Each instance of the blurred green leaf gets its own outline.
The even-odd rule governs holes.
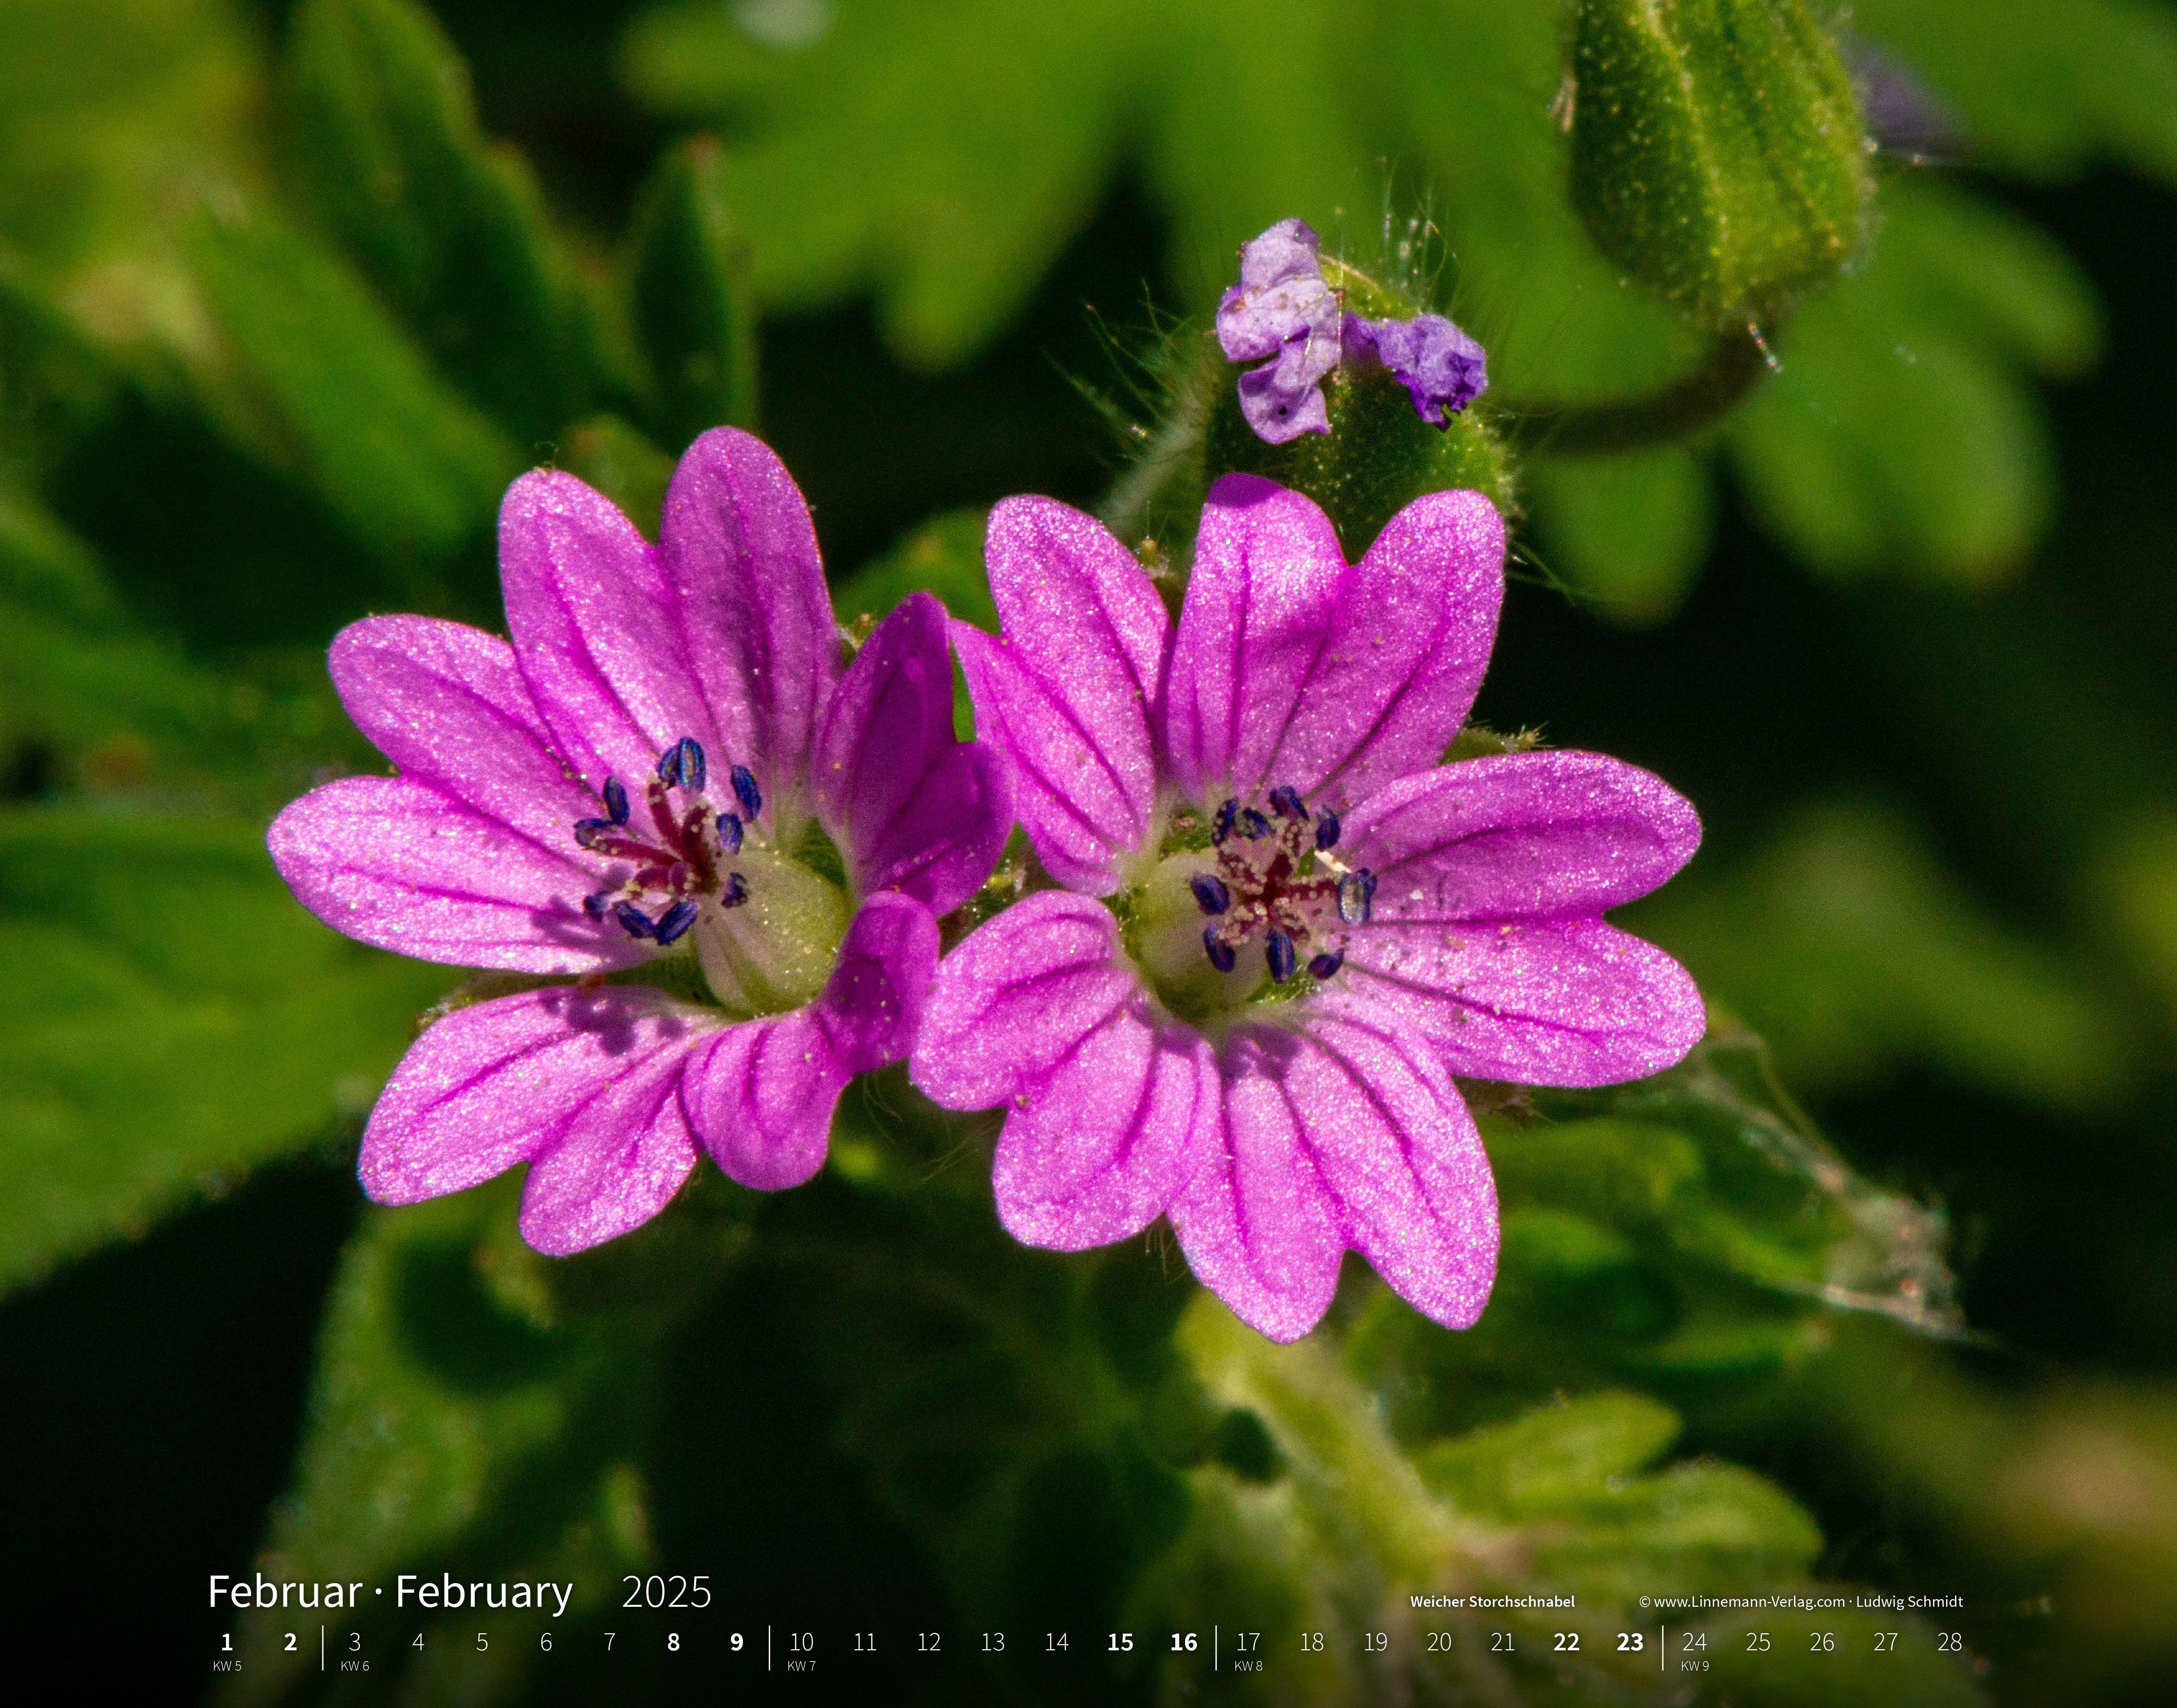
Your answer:
[[[535,183],[517,154],[487,145],[478,128],[466,66],[428,10],[409,0],[308,0],[294,19],[289,70],[296,112],[296,159],[316,214],[455,382],[521,439],[543,439],[586,406],[589,363],[581,308]]]
[[[2032,0],[1860,0],[1852,9],[1853,27],[1883,48],[1895,52],[1964,117],[1969,152],[2004,170],[2052,180],[2072,177],[2103,161],[2121,163],[2167,179],[2177,177],[2177,22],[2166,6],[2140,0],[2071,0],[2056,8]]]
[[[1620,621],[1645,624],[1665,618],[1674,608],[1708,554],[1716,505],[1710,476],[1695,454],[1678,446],[1629,456],[1538,461],[1524,471],[1537,510],[1537,525],[1549,555],[1544,566]]]
[[[141,1234],[156,1219],[205,1194],[222,1195],[257,1165],[319,1140],[365,1110],[421,1010],[446,988],[447,973],[359,947],[324,929],[290,898],[269,865],[259,827],[74,810],[15,809],[0,815],[0,942],[13,971],[0,1005],[0,1285],[18,1285],[105,1241]]]
[[[560,438],[556,464],[587,482],[612,500],[652,541],[657,538],[663,501],[674,472],[674,461],[633,427],[615,416],[601,415],[570,427]]]
[[[362,1631],[376,1669],[371,1695],[399,1689],[425,1700],[528,1700],[541,1679],[595,1678],[605,1644],[581,1639],[604,1625],[618,1600],[615,1574],[649,1564],[648,1493],[638,1469],[652,1419],[665,1328],[707,1295],[731,1247],[716,1219],[683,1203],[681,1221],[706,1223],[709,1239],[689,1240],[690,1227],[653,1226],[610,1251],[556,1263],[527,1250],[514,1231],[516,1181],[509,1177],[470,1192],[368,1216],[344,1255],[332,1289],[293,1491],[278,1508],[259,1569],[275,1580],[394,1584],[399,1574],[572,1584],[575,1599],[563,1618],[555,1603],[526,1621],[558,1638],[549,1661],[533,1635],[478,1650],[476,1613],[396,1608],[390,1598],[366,1598],[339,1626]],[[276,1609],[243,1616],[237,1645],[245,1662],[222,1700],[257,1703],[316,1694],[339,1682],[320,1678],[313,1656],[282,1653],[278,1631],[295,1617]],[[630,1303],[616,1282],[645,1270],[676,1274],[679,1298]],[[613,1670],[625,1689],[649,1657],[636,1652]]]
[[[1885,197],[1885,226],[1864,270],[1810,303],[1793,323],[1777,374],[1732,427],[1728,441],[1757,510],[1809,559],[1831,571],[1859,572],[1899,563],[1926,565],[1967,581],[1985,581],[2016,567],[2037,542],[2054,505],[2055,475],[2045,426],[2019,367],[2068,372],[2092,356],[2097,340],[2096,314],[2085,285],[2060,252],[2015,218],[1928,187],[1893,186]]]
[[[834,592],[834,606],[843,621],[852,623],[863,614],[881,619],[911,592],[925,590],[936,595],[952,615],[995,634],[1000,625],[985,573],[983,552],[988,511],[978,507],[946,512],[923,523],[891,549],[847,579]]]
[[[346,267],[305,238],[268,217],[237,224],[206,219],[197,226],[189,252],[220,326],[224,357],[205,396],[221,427],[242,445],[318,497],[358,543],[398,562],[439,560],[489,526],[504,489],[521,463],[514,445],[447,386]]]
[[[1691,876],[1629,917],[1683,960],[1712,997],[1727,1001],[1765,1032],[1792,1083],[1814,1088],[1868,1083],[1908,1061],[1926,1061],[1964,1082],[2057,1108],[2094,1107],[2124,1090],[2138,1064],[2132,1029],[2062,958],[2000,924],[1940,868],[1916,826],[1899,812],[1869,802],[1845,801],[1802,808],[1773,833],[1765,850],[1740,870]]]
[[[652,417],[660,439],[676,454],[710,428],[725,423],[752,429],[756,423],[756,315],[746,248],[735,234],[725,196],[723,156],[716,141],[702,137],[670,148],[654,169],[639,201],[630,241],[626,288],[632,336],[649,373]]]

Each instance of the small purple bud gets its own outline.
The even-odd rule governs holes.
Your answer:
[[[1281,930],[1273,929],[1269,932],[1266,947],[1266,958],[1274,982],[1279,985],[1286,983],[1292,976],[1296,961],[1296,951],[1292,938]]]
[[[1349,873],[1340,879],[1338,890],[1337,904],[1340,919],[1350,926],[1368,923],[1372,909],[1372,898],[1378,881],[1372,872],[1363,870]]]
[[[722,850],[728,857],[739,852],[743,843],[745,827],[742,819],[730,811],[718,814],[716,821],[716,832]]]
[[[1319,814],[1316,826],[1315,847],[1319,850],[1326,851],[1338,844],[1341,832],[1341,821],[1334,811],[1326,808]]]
[[[1190,887],[1202,912],[1209,915],[1221,915],[1229,909],[1230,898],[1227,887],[1219,877],[1210,874],[1198,874],[1190,880]]]
[[[608,776],[603,785],[602,794],[611,822],[616,826],[624,826],[628,822],[630,810],[630,800],[625,787],[614,777]]]
[[[744,821],[753,822],[761,813],[762,797],[752,772],[746,766],[737,764],[731,767],[730,776],[733,790],[741,807]]]
[[[619,827],[614,821],[599,818],[586,818],[576,821],[573,830],[574,838],[578,845],[587,849],[593,849],[601,838]]]
[[[739,871],[728,875],[719,897],[719,903],[722,908],[734,908],[745,904],[749,898],[749,887],[744,877]]]
[[[1206,927],[1203,934],[1206,954],[1212,965],[1221,973],[1231,972],[1236,963],[1236,958],[1234,949],[1221,940],[1219,935],[1219,927]]]
[[[1309,961],[1307,969],[1311,976],[1318,981],[1327,981],[1339,971],[1345,958],[1343,949],[1316,955]]]
[[[1460,412],[1486,389],[1486,356],[1481,346],[1443,315],[1424,314],[1406,320],[1367,320],[1348,314],[1342,326],[1343,357],[1347,363],[1363,368],[1376,363],[1388,368],[1405,385],[1421,419],[1439,428],[1448,425],[1447,412]]]
[[[585,896],[581,904],[585,914],[594,922],[602,923],[607,915],[611,898],[610,892],[601,892]]]
[[[613,917],[630,936],[640,939],[654,939],[657,930],[653,922],[630,902],[621,901],[612,908]]]
[[[1258,840],[1270,833],[1271,827],[1269,820],[1259,811],[1252,808],[1242,808],[1239,814],[1239,827],[1242,834],[1250,840]]]
[[[697,904],[690,900],[684,899],[674,903],[658,917],[654,928],[655,939],[661,947],[667,947],[678,941],[695,922],[699,911]]]
[[[1213,845],[1221,846],[1231,835],[1238,813],[1238,804],[1236,799],[1228,798],[1218,808],[1213,821],[1210,837]]]
[[[1270,806],[1281,816],[1290,820],[1305,821],[1308,815],[1301,797],[1296,789],[1289,785],[1281,785],[1270,791],[1269,798]]]

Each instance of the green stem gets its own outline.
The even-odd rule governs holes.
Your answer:
[[[1729,414],[1776,364],[1760,327],[1749,324],[1719,332],[1706,360],[1690,374],[1645,396],[1594,403],[1505,405],[1509,434],[1519,450],[1533,455],[1569,456],[1621,454],[1686,439]]]

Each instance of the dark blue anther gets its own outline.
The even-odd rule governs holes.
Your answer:
[[[1204,928],[1203,942],[1208,958],[1214,968],[1221,973],[1232,971],[1236,959],[1235,950],[1219,939],[1217,927]]]
[[[602,923],[606,917],[611,896],[609,892],[602,892],[586,896],[581,903],[583,911],[589,919],[595,922]]]
[[[1202,912],[1212,916],[1223,914],[1230,906],[1230,898],[1227,887],[1220,879],[1212,874],[1198,874],[1191,879],[1190,887]]]
[[[678,742],[662,753],[656,767],[656,778],[668,788],[677,786],[682,779],[683,751]]]
[[[625,826],[630,816],[630,800],[625,787],[614,777],[608,776],[603,785],[602,793],[610,821],[614,826]]]
[[[1281,930],[1273,929],[1267,934],[1266,957],[1274,982],[1281,985],[1292,977],[1296,962],[1296,949],[1291,937]]]
[[[1297,789],[1289,785],[1282,785],[1271,790],[1269,797],[1269,804],[1281,816],[1297,821],[1305,821],[1308,816],[1303,801]]]
[[[1232,832],[1239,809],[1236,799],[1228,798],[1218,808],[1212,823],[1211,836],[1213,845],[1220,845],[1228,839]]]
[[[1307,969],[1311,976],[1319,981],[1328,980],[1339,970],[1345,958],[1343,950],[1318,954],[1310,960]]]
[[[701,745],[691,737],[683,737],[675,745],[679,757],[678,768],[682,786],[692,793],[701,792],[705,785],[707,772],[707,758]]]
[[[580,846],[587,849],[594,849],[599,838],[619,827],[614,821],[602,818],[587,818],[576,821],[573,832],[574,838]]]
[[[745,828],[743,821],[738,815],[728,812],[717,815],[716,827],[717,838],[723,853],[728,856],[737,854],[742,845]]]
[[[630,936],[640,939],[648,939],[656,937],[657,929],[652,921],[631,903],[622,900],[612,908],[613,917]]]
[[[745,821],[755,821],[761,811],[762,798],[753,774],[745,766],[737,764],[732,767],[730,775],[734,792],[742,809],[742,816]]]
[[[1269,820],[1259,811],[1252,808],[1243,808],[1238,815],[1239,827],[1242,834],[1249,839],[1259,839],[1270,834],[1271,827]]]
[[[684,899],[674,903],[658,917],[654,927],[655,940],[662,947],[670,946],[685,933],[696,920],[699,911],[697,904],[693,900]]]
[[[1327,850],[1335,846],[1339,839],[1342,827],[1339,816],[1327,807],[1318,815],[1315,836],[1315,847],[1319,850]]]
[[[1339,880],[1338,892],[1338,910],[1341,919],[1348,925],[1363,925],[1369,921],[1378,880],[1372,872],[1364,870],[1348,873]]]
[[[719,897],[719,903],[722,908],[733,908],[745,904],[749,893],[748,885],[740,872],[729,873]]]

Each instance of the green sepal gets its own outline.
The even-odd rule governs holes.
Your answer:
[[[481,135],[466,66],[429,12],[407,0],[306,0],[296,19],[290,57],[296,159],[314,212],[448,373],[477,401],[523,438],[543,438],[583,407],[589,367],[585,314],[548,225],[540,194],[523,161]]]
[[[721,150],[712,139],[698,136],[667,150],[649,178],[638,203],[626,265],[626,313],[636,349],[645,367],[651,424],[657,437],[677,453],[707,428],[724,423],[752,429],[756,422],[756,308],[750,288],[748,250],[734,229],[724,197]]]
[[[1840,272],[1859,248],[1873,190],[1871,161],[1855,95],[1834,43],[1800,0],[1582,0],[1573,30],[1573,199],[1597,245],[1627,275],[1715,325],[1764,320]]]

